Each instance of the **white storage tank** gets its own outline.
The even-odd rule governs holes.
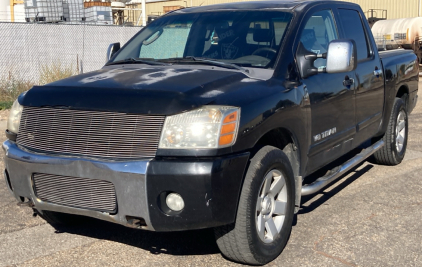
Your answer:
[[[419,38],[422,38],[422,17],[416,17],[414,18],[409,18],[389,20],[381,20],[375,23],[372,29],[373,34],[379,45],[380,41],[384,40],[388,50],[400,47],[407,49],[414,49],[414,44],[420,42]]]
[[[15,4],[14,7],[14,22],[25,22],[25,8],[24,4]]]
[[[9,21],[10,23],[10,0],[0,0],[0,21]]]

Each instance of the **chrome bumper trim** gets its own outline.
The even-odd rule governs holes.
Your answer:
[[[151,224],[148,208],[146,181],[146,173],[148,164],[151,159],[135,161],[98,161],[90,159],[52,156],[48,155],[30,153],[19,148],[14,142],[8,140],[3,143],[3,149],[6,154],[5,159],[5,168],[7,169],[13,189],[14,196],[18,201],[22,197],[30,199],[36,209],[54,211],[87,216],[124,225],[130,227],[137,227],[127,221],[126,216],[143,218],[147,226],[140,227],[147,230],[154,230]],[[114,184],[116,191],[118,209],[116,214],[110,214],[106,212],[94,211],[64,206],[45,202],[37,198],[33,190],[32,175],[35,172],[104,180]]]

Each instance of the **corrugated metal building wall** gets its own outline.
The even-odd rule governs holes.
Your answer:
[[[169,1],[163,2],[147,3],[147,13],[145,14],[158,14],[160,11],[162,15],[163,13],[163,6],[184,6],[182,7],[198,6],[203,5],[201,6],[209,5],[225,3],[236,2],[257,1],[255,0],[187,0],[185,1]]]
[[[387,19],[407,18],[412,17],[416,17],[421,15],[420,10],[420,4],[421,0],[348,0],[346,1],[359,4],[367,16],[367,11],[371,9],[387,10]]]
[[[191,0],[179,1],[166,1],[154,2],[146,3],[146,16],[153,15],[163,15],[165,7],[181,6],[182,7],[190,7],[210,5],[217,4],[235,2],[258,1],[256,0]],[[125,16],[130,12],[129,21],[133,22],[136,25],[138,22],[137,17],[138,19],[142,11],[125,11]],[[141,3],[137,4],[134,4],[126,7],[133,7],[131,8],[141,9]]]
[[[421,4],[422,0],[345,0],[347,1],[356,3],[360,5],[367,16],[370,9],[387,10],[388,19],[415,17],[422,15],[421,8]],[[255,0],[188,0],[184,1],[165,1],[149,3],[146,4],[146,15],[160,15],[164,14],[164,7],[177,6],[189,7],[193,6],[208,5],[231,2],[250,1],[257,1]],[[140,14],[140,10],[134,14],[136,19]],[[141,8],[141,4],[137,5],[131,5],[135,8]],[[378,17],[382,16],[382,11],[378,11]],[[138,21],[132,21],[136,24]]]

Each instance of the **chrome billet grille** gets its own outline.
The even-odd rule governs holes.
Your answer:
[[[116,201],[116,197],[114,185],[110,182],[101,180],[57,175],[47,174],[33,173],[34,191],[38,198],[44,201],[56,204],[61,205],[85,209],[104,211],[111,213],[117,211]]]
[[[17,139],[18,144],[28,149],[42,152],[85,156],[111,158],[141,158],[154,157],[157,149],[165,117],[163,116],[145,115],[134,115],[123,113],[73,110],[49,108],[24,107],[22,114],[20,127]]]

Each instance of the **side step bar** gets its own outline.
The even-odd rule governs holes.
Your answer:
[[[365,160],[370,156],[383,147],[385,144],[383,140],[381,140],[371,146],[365,149],[354,157],[343,164],[337,167],[332,170],[325,176],[319,178],[311,184],[305,185],[302,187],[301,196],[305,196],[313,194],[319,191],[329,184],[333,182],[339,178],[354,167]]]

